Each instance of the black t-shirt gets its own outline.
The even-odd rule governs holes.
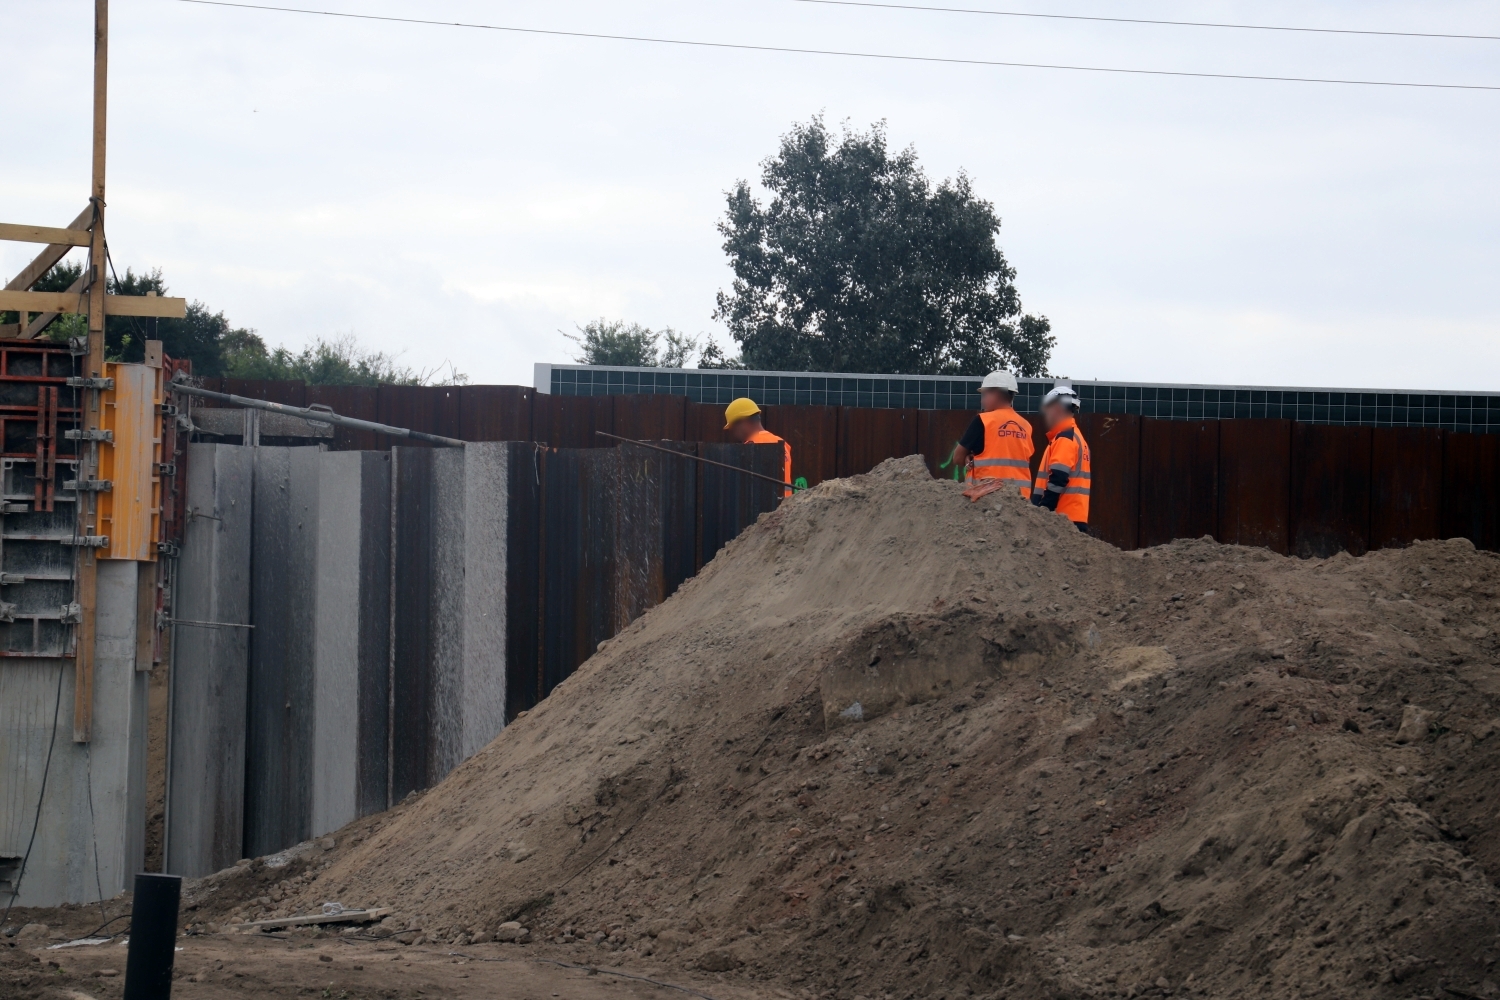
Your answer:
[[[976,415],[958,443],[972,455],[977,455],[983,451],[985,446],[985,429],[982,419]]]

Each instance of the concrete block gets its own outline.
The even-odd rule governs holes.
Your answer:
[[[312,837],[333,831],[355,819],[387,808],[390,644],[390,455],[383,452],[328,452],[319,456],[319,502],[317,523],[315,668],[312,812]]]
[[[197,878],[226,867],[242,857],[249,630],[176,626],[174,630],[164,868],[166,872]],[[251,623],[250,606],[253,450],[237,446],[194,444],[189,446],[186,505],[201,516],[188,517],[173,604],[174,619],[237,624]]]
[[[396,801],[411,791],[431,786],[495,737],[504,726],[506,701],[507,541],[507,487],[514,449],[532,447],[513,443],[481,443],[462,449],[394,449],[393,571],[394,575],[392,709],[392,794]]]
[[[248,856],[260,856],[282,850],[312,836],[312,785],[315,721],[315,668],[317,549],[321,450],[314,448],[254,447],[251,608],[253,625],[248,672],[244,850]]]

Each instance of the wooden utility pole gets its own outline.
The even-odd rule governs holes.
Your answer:
[[[104,377],[106,300],[108,266],[105,236],[108,43],[108,0],[95,0],[95,37],[93,103],[91,207],[93,211],[88,272],[88,336],[85,374],[90,380]],[[76,632],[74,742],[87,742],[91,739],[97,626],[97,551],[87,540],[97,535],[97,491],[80,489],[78,496],[79,534],[87,543],[78,548],[77,599],[81,612]],[[101,392],[96,388],[82,389],[84,429],[94,432],[101,427]],[[97,478],[99,443],[88,439],[81,454],[78,475],[80,483]]]

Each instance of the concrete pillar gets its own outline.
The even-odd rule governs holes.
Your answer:
[[[387,806],[390,640],[390,453],[381,452],[330,452],[319,455],[316,581],[313,765],[311,836],[319,836]]]
[[[10,660],[0,671],[0,774],[7,776],[0,794],[0,879],[6,902],[21,877],[16,906],[46,906],[109,899],[124,889],[144,861],[147,678],[135,668],[137,564],[127,561],[99,561],[93,739],[89,744],[73,744],[71,737],[74,668],[71,660]],[[18,870],[29,843],[33,848],[23,877]]]
[[[398,800],[412,790],[429,787],[495,737],[504,726],[506,701],[506,638],[507,492],[512,450],[531,446],[511,443],[481,443],[462,449],[397,448],[394,452],[393,568],[396,595],[392,613],[394,639],[392,760],[393,796]]]
[[[316,448],[254,447],[251,583],[252,632],[248,672],[244,851],[250,857],[278,852],[312,836],[312,786],[315,721],[315,669],[317,546],[321,451]]]
[[[197,878],[228,866],[242,857],[247,677],[250,630],[177,626],[174,631],[165,836],[165,872]],[[233,624],[250,623],[250,586],[253,449],[228,445],[194,444],[189,445],[186,505],[193,513],[187,520],[172,613],[176,619]]]

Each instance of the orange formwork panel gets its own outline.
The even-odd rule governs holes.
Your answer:
[[[162,389],[161,368],[140,364],[106,363],[105,376],[114,379],[114,388],[102,393],[102,428],[111,432],[112,441],[100,443],[100,479],[109,481],[112,488],[99,494],[99,533],[109,536],[109,545],[99,553],[101,558],[154,563],[158,557],[158,536],[161,507]]]

